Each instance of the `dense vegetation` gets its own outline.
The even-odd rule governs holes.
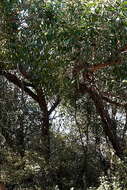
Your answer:
[[[0,0],[0,97],[0,182],[6,184],[7,189],[66,190],[84,190],[88,189],[97,190],[127,190],[127,86],[127,14],[127,2],[107,0],[72,0],[68,1],[54,0],[50,1],[34,0]]]

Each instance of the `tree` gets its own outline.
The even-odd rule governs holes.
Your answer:
[[[38,0],[32,1],[3,1],[0,3],[2,28],[1,29],[2,37],[0,55],[1,53],[0,70],[0,75],[19,88],[38,104],[41,112],[41,135],[43,147],[43,153],[46,163],[50,163],[51,152],[50,135],[51,125],[50,121],[53,113],[58,106],[65,106],[67,111],[69,106],[80,112],[77,108],[80,104],[90,99],[88,103],[94,111],[96,118],[102,121],[102,124],[99,123],[99,128],[102,127],[105,135],[110,142],[117,156],[126,163],[126,122],[120,121],[120,117],[124,115],[124,121],[126,121],[126,110],[127,106],[126,99],[126,53],[127,47],[126,40],[127,36],[126,31],[126,12],[125,3],[121,3],[117,1],[112,4],[102,1],[86,1],[62,2],[58,1],[52,2],[41,2]],[[87,111],[82,108],[82,111]],[[93,105],[90,104],[92,100]],[[79,120],[80,116],[76,119]]]

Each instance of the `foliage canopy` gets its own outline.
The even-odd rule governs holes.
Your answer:
[[[127,153],[126,146],[127,115],[127,104],[126,100],[127,84],[127,59],[126,55],[127,49],[127,14],[126,1],[104,1],[100,0],[92,1],[79,0],[67,1],[62,1],[58,0],[52,1],[28,0],[1,0],[0,5],[0,21],[1,25],[0,32],[0,75],[1,93],[0,98],[5,104],[0,103],[1,110],[0,114],[1,120],[1,135],[6,143],[8,151],[0,150],[3,157],[7,154],[8,164],[12,165],[12,160],[13,155],[18,154],[19,156],[16,161],[19,165],[17,172],[23,171],[18,175],[17,184],[21,180],[23,176],[28,174],[34,175],[37,171],[28,170],[31,159],[35,168],[37,164],[41,168],[37,175],[41,174],[44,178],[43,184],[35,177],[36,184],[41,184],[44,189],[58,185],[59,190],[74,188],[83,188],[96,185],[98,176],[95,177],[96,184],[92,183],[88,176],[93,166],[87,161],[91,154],[90,146],[96,157],[91,162],[94,166],[99,160],[98,151],[100,151],[101,144],[107,149],[108,144],[118,159],[119,157],[126,166]],[[64,136],[56,130],[59,125],[60,129],[64,127]],[[58,119],[54,120],[53,116],[56,112],[61,123],[57,125]],[[76,160],[82,163],[78,169],[74,167]],[[62,152],[58,145],[59,140],[62,145]],[[73,172],[78,174],[75,181]],[[100,166],[95,172],[101,172]],[[94,142],[96,147],[94,152],[93,145]],[[83,164],[88,162],[88,168]],[[13,179],[5,180],[10,182],[15,180]],[[106,154],[109,159],[113,156]],[[84,168],[88,171],[86,176]],[[72,141],[76,138],[76,144]],[[81,179],[85,176],[85,182]],[[44,166],[45,172],[41,171]],[[58,165],[53,167],[54,163]],[[26,174],[26,169],[27,167],[28,173]],[[51,153],[56,151],[56,154]],[[66,157],[63,156],[66,152]],[[70,154],[67,153],[69,149]]]

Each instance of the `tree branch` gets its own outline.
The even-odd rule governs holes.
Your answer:
[[[122,62],[120,58],[120,57],[117,56],[114,61],[111,56],[105,63],[101,63],[88,67],[88,71],[93,72],[95,72],[101,69],[111,66],[115,65],[119,65],[123,63]],[[76,64],[76,66],[74,66],[74,73],[78,73],[77,74],[83,69],[86,69],[87,67],[85,66],[89,64],[85,63],[82,63],[80,64]],[[117,55],[123,53],[127,51],[127,45],[123,46],[125,47],[119,49],[117,53]]]
[[[117,127],[115,123],[110,117],[108,112],[105,108],[102,97],[101,96],[97,90],[96,91],[95,87],[89,87],[85,84],[80,84],[79,87],[80,92],[83,93],[87,92],[90,96],[94,103],[97,111],[100,116],[102,121],[104,125],[103,126],[104,131],[106,135],[109,139],[115,151],[117,156],[123,160],[124,160],[124,153],[125,145],[123,141],[118,137],[114,130],[114,129],[118,128]]]
[[[112,61],[108,61],[104,63],[94,65],[88,68],[89,71],[94,72],[95,72],[106,67],[113,66],[114,65],[118,65],[122,64],[121,60],[119,59],[121,58],[118,59],[114,61],[110,60]]]
[[[22,89],[31,97],[36,101],[38,102],[38,98],[36,94],[27,87],[26,87],[25,83],[23,83],[20,79],[19,80],[17,76],[8,72],[4,71],[0,71],[0,75],[3,75],[7,80],[11,82],[17,86],[21,89]]]
[[[58,96],[55,102],[52,106],[48,112],[49,115],[53,112],[60,102],[60,97]]]
[[[38,88],[35,89],[37,94],[38,100],[37,100],[42,111],[47,115],[48,112],[47,107],[46,99],[44,94],[43,89],[38,87]],[[46,115],[46,117],[47,117],[47,116]]]
[[[127,103],[120,103],[116,101],[112,100],[109,98],[103,95],[101,95],[102,99],[109,103],[113,104],[117,106],[123,107],[127,107]]]
[[[94,65],[88,69],[89,71],[96,72],[96,71],[104,68],[109,66],[118,65],[122,64],[120,57],[116,57],[114,61],[113,61],[111,56],[110,60],[106,61],[105,63],[101,63],[96,65]],[[118,52],[119,54],[123,53],[127,51],[127,45],[123,46],[125,47],[119,49]]]

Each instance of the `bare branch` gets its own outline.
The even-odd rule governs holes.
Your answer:
[[[60,97],[58,96],[55,102],[52,106],[48,112],[49,115],[53,112],[60,102]]]

